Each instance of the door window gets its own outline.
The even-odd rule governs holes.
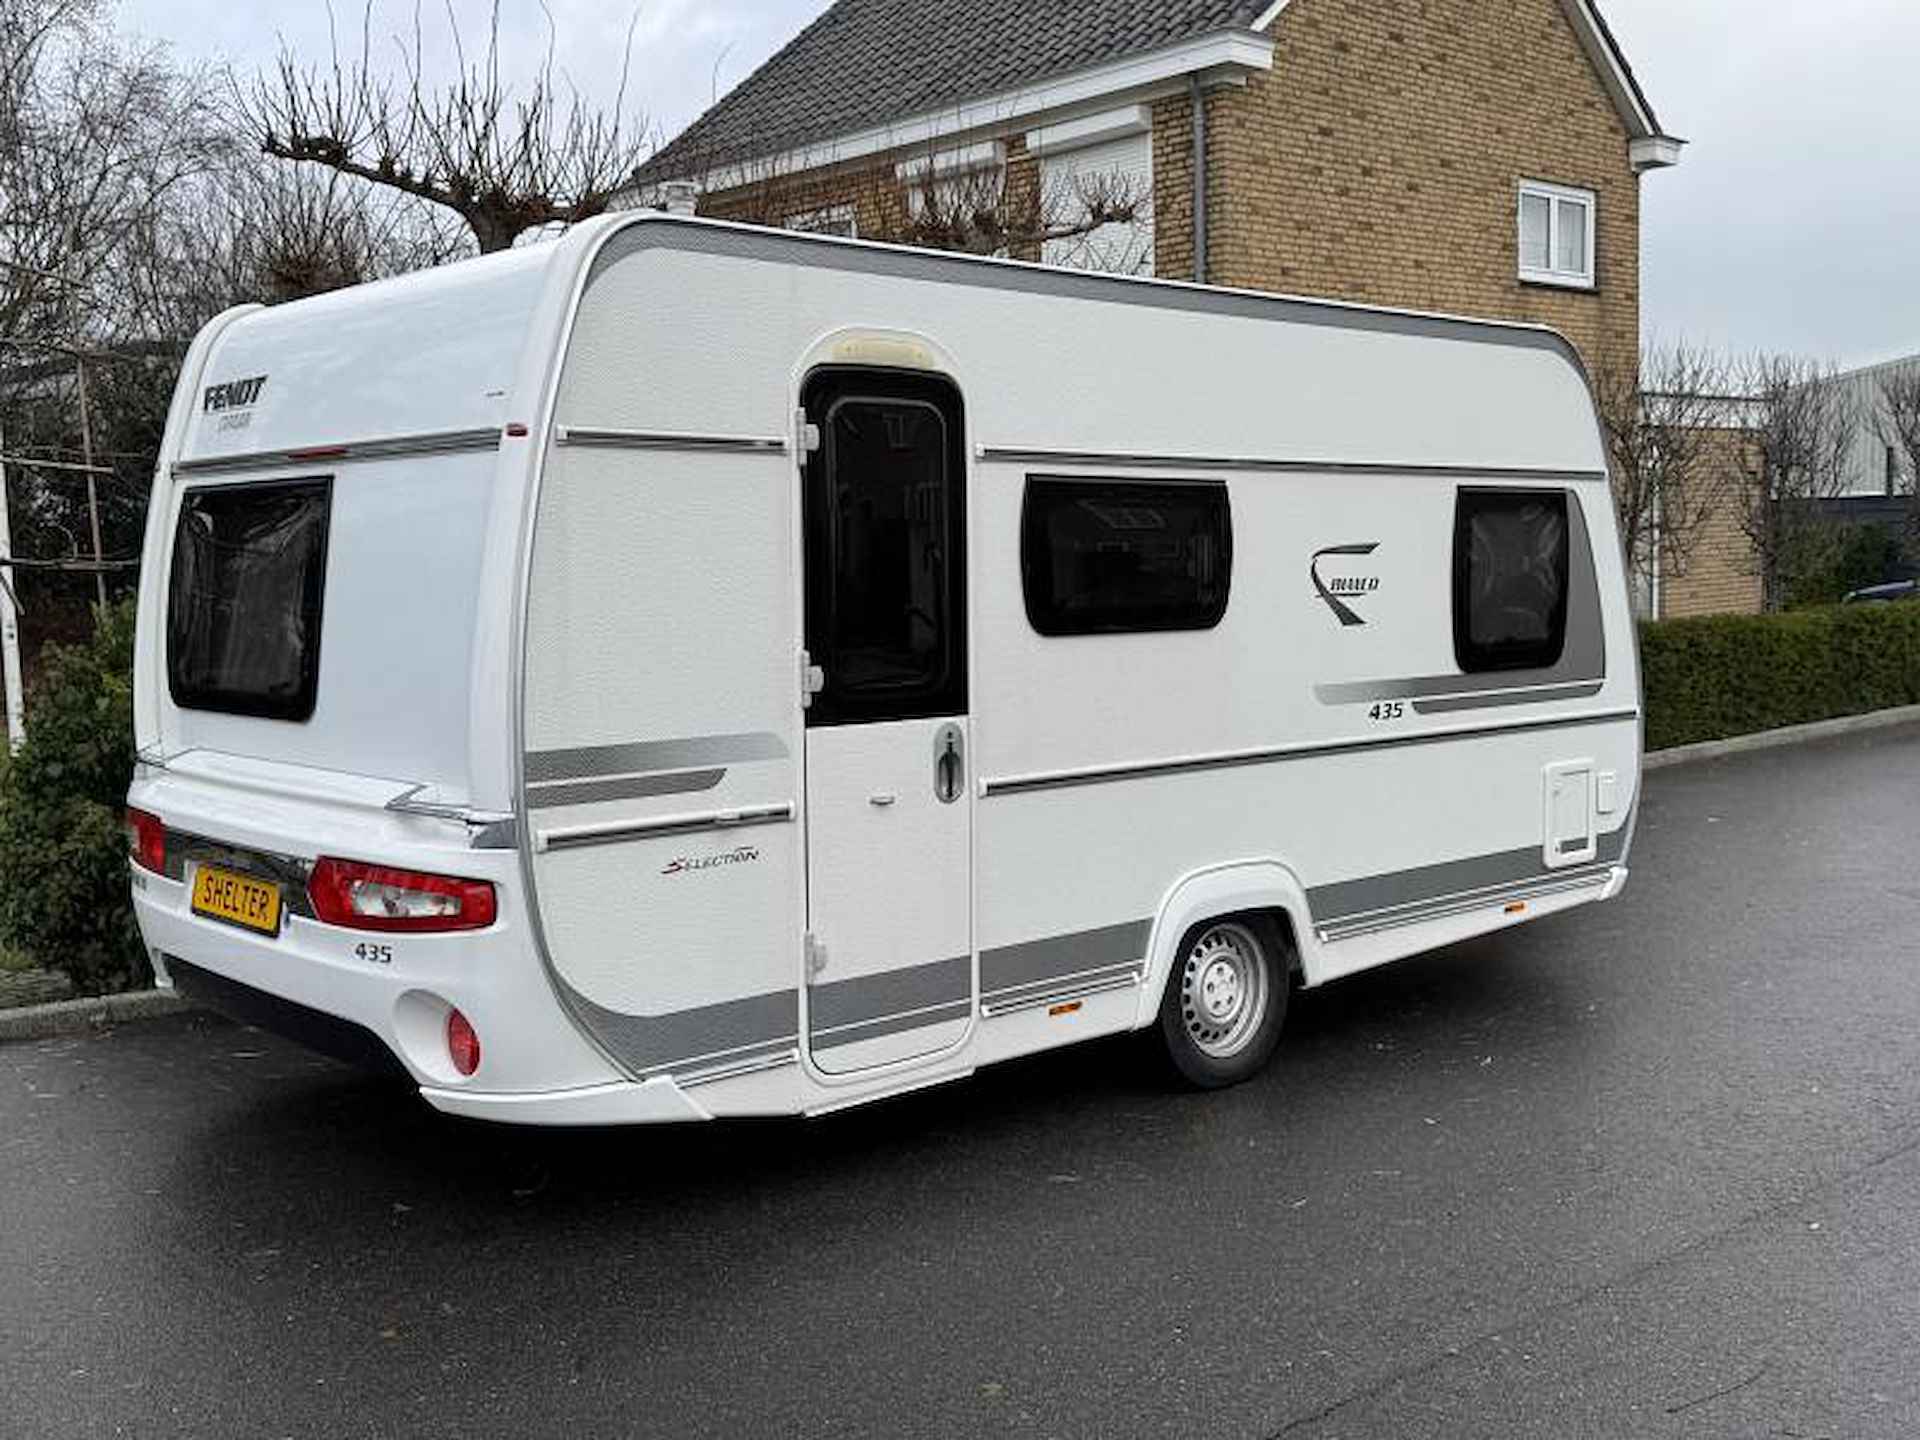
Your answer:
[[[825,682],[808,715],[811,724],[864,723],[964,713],[966,706],[963,465],[958,401],[949,386],[931,379],[855,372],[830,374],[809,385],[806,408],[822,439],[806,468],[807,643],[813,664],[824,669]]]

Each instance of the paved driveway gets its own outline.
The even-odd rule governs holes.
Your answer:
[[[128,1028],[96,1039],[0,1047],[0,1433],[7,1436],[1168,1435],[1195,1436],[1903,1436],[1920,1430],[1920,734],[1899,730],[1653,776],[1625,899],[1302,996],[1277,1063],[1259,1083],[1212,1098],[1168,1092],[1136,1044],[1095,1045],[833,1121],[666,1132],[523,1135],[464,1125],[263,1036],[203,1017]]]

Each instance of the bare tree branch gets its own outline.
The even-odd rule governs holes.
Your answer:
[[[529,230],[577,222],[608,209],[620,188],[628,183],[646,149],[645,123],[625,112],[634,26],[630,30],[614,111],[598,111],[555,74],[551,15],[547,49],[539,70],[522,91],[502,78],[499,0],[490,7],[486,51],[470,65],[459,26],[449,4],[448,20],[458,58],[458,78],[436,87],[427,77],[417,9],[411,47],[399,47],[403,85],[397,89],[370,61],[371,0],[357,57],[342,57],[337,42],[327,66],[304,65],[292,53],[283,53],[274,71],[233,87],[246,132],[265,154],[288,161],[319,166],[449,209],[467,224],[482,252],[504,249]]]
[[[1880,378],[1876,429],[1883,443],[1892,451],[1901,472],[1897,478],[1897,490],[1908,497],[1908,529],[1910,535],[1920,534],[1920,362],[1891,368]]]
[[[1684,573],[1711,520],[1725,503],[1725,479],[1717,467],[1716,438],[1729,427],[1726,365],[1711,352],[1683,343],[1645,348],[1634,371],[1601,370],[1595,376],[1595,391],[1609,450],[1615,503],[1629,568],[1651,595],[1656,573]]]
[[[861,238],[936,250],[1005,257],[1126,273],[1147,273],[1152,269],[1151,191],[1140,177],[1118,170],[1058,170],[1023,155],[997,163],[956,166],[933,146],[902,161],[897,154],[884,165],[854,172],[790,170],[773,158],[690,166],[707,196],[703,212],[746,223],[784,229],[835,207],[857,212]]]
[[[1748,439],[1736,475],[1736,518],[1751,548],[1767,609],[1784,609],[1796,580],[1827,566],[1844,535],[1821,508],[1847,491],[1849,458],[1862,420],[1857,402],[1832,367],[1791,356],[1757,355],[1742,363],[1738,372]]]

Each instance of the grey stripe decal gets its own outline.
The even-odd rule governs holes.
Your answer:
[[[695,1061],[742,1059],[794,1044],[797,1037],[798,991],[789,989],[652,1017],[619,1013],[598,1004],[568,986],[570,999],[604,1046],[636,1075],[656,1073]]]
[[[1143,945],[1140,954],[1125,962],[1089,970],[1063,972],[1021,985],[1014,985],[988,992],[984,998],[1002,1004],[1014,1002],[1026,997],[1049,996],[1086,987],[1095,987],[1139,975],[1145,956]]]
[[[1494,674],[1460,674],[1315,685],[1315,697],[1326,706],[1376,701],[1491,693],[1496,682],[1501,693],[1552,685],[1584,684],[1605,679],[1607,672],[1605,641],[1598,577],[1583,508],[1578,495],[1569,495],[1570,587],[1566,638],[1560,659],[1551,667]],[[1502,703],[1482,698],[1476,705],[1451,707],[1461,709]],[[1525,703],[1529,695],[1508,703]]]
[[[613,801],[702,792],[716,788],[728,773],[724,768],[698,771],[635,776],[616,779],[572,782],[534,782],[527,786],[529,808],[536,810]]]
[[[1136,962],[1144,957],[1152,924],[1150,918],[985,950],[980,956],[982,992],[989,995],[1111,966],[1119,962]]]
[[[889,1017],[839,1028],[828,1032],[814,1030],[812,1038],[814,1050],[824,1052],[848,1045],[969,1018],[972,1007],[970,999],[918,1012]]]
[[[1597,695],[1604,686],[1604,681],[1592,681],[1584,684],[1503,691],[1415,700],[1413,708],[1418,714],[1444,714],[1484,708],[1493,708],[1591,698]]]
[[[602,1044],[635,1075],[655,1074],[697,1064],[731,1064],[772,1054],[797,1043],[798,990],[788,989],[651,1017],[623,1014],[600,1005],[566,985],[568,998]],[[836,1045],[941,1023],[971,1010],[971,957],[959,958],[816,987],[809,1000],[816,1043],[824,1030],[833,1030],[832,1043]]]
[[[1306,895],[1315,925],[1330,924],[1362,915],[1534,881],[1553,878],[1566,872],[1549,869],[1544,863],[1541,846],[1535,846],[1310,888]],[[1626,828],[1598,837],[1595,865],[1617,862],[1624,849]]]
[[[1415,733],[1311,743],[1170,760],[1135,762],[1080,771],[1061,771],[1019,776],[986,778],[981,783],[981,793],[987,797],[1282,762],[1310,758],[1460,741],[1534,730],[1573,729],[1603,723],[1640,719],[1637,705],[1574,715],[1554,715]]]
[[[528,784],[697,769],[787,758],[789,751],[780,737],[768,732],[710,736],[536,752],[525,755],[525,778]]]
[[[811,987],[809,999],[810,1024],[816,1036],[823,1030],[940,1005],[968,1002],[971,998],[972,964],[970,955]]]
[[[946,253],[825,240],[802,233],[738,229],[638,214],[605,242],[591,264],[586,288],[591,288],[611,266],[634,254],[656,249],[874,275],[1004,292],[1074,298],[1182,312],[1293,322],[1334,329],[1461,340],[1552,352],[1564,358],[1586,382],[1588,373],[1580,353],[1563,336],[1543,326],[1470,319],[1243,291],[1233,291],[1060,268],[992,261]]]
[[[989,463],[1069,465],[1079,467],[1191,470],[1230,470],[1260,473],[1354,475],[1466,479],[1479,478],[1567,483],[1603,481],[1605,471],[1573,471],[1485,465],[1333,461],[1197,455],[1174,456],[982,446],[978,458]]]

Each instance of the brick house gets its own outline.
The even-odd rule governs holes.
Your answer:
[[[997,173],[1011,195],[1093,171],[1134,181],[1144,201],[1127,223],[1021,257],[1128,269],[1170,278],[1549,324],[1569,335],[1595,371],[1636,365],[1639,337],[1639,183],[1645,171],[1677,163],[1681,143],[1664,132],[1593,0],[840,0],[658,154],[640,172],[642,185],[697,193],[700,213],[887,239],[925,186],[983,170]]]

